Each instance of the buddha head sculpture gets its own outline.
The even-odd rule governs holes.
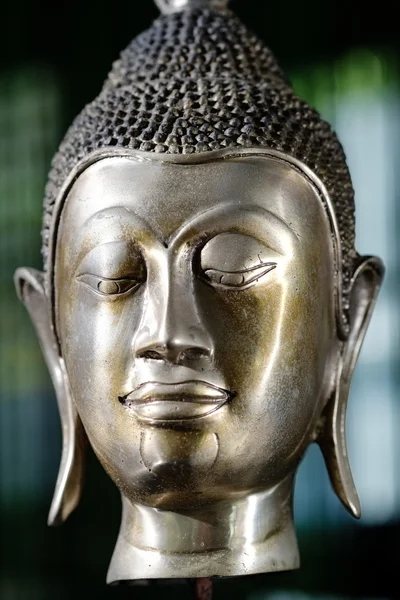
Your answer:
[[[163,14],[120,55],[99,95],[75,120],[55,156],[46,192],[43,231],[44,273],[24,268],[15,273],[18,292],[33,320],[56,390],[63,431],[62,460],[48,523],[61,524],[78,504],[83,482],[84,449],[86,437],[106,471],[122,493],[123,505],[122,524],[107,581],[240,575],[297,568],[299,561],[292,514],[293,477],[307,447],[313,442],[320,444],[335,493],[356,518],[361,513],[348,462],[345,439],[345,414],[351,376],[383,275],[383,264],[375,257],[360,257],[354,249],[354,192],[339,139],[317,113],[297,97],[270,51],[219,1],[158,1]]]

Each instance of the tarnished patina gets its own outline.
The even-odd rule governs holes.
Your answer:
[[[307,447],[314,441],[321,445],[335,492],[354,517],[361,513],[348,462],[345,439],[345,415],[351,376],[383,276],[383,264],[375,257],[359,257],[354,248],[354,196],[343,150],[328,124],[295,95],[271,53],[228,10],[225,2],[156,2],[165,14],[131,44],[113,68],[99,97],[81,113],[70,129],[55,158],[46,193],[43,234],[44,273],[22,268],[15,273],[18,292],[32,316],[55,385],[63,429],[63,456],[48,523],[62,523],[78,503],[83,482],[84,448],[87,437],[107,473],[122,492],[123,520],[108,575],[108,582],[161,578],[204,578],[294,569],[300,564],[292,516],[293,477]]]

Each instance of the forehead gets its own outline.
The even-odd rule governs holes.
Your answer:
[[[59,242],[78,250],[91,228],[91,224],[107,215],[107,209],[126,208],[126,220],[123,210],[118,211],[118,221],[121,228],[129,221],[132,212],[160,239],[167,240],[194,218],[220,205],[261,208],[285,223],[300,239],[325,243],[330,234],[327,216],[317,192],[311,182],[291,165],[279,159],[270,157],[250,157],[232,158],[199,164],[186,165],[155,161],[139,161],[124,157],[107,157],[88,167],[78,178],[70,190],[62,215]]]

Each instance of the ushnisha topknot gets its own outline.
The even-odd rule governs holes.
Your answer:
[[[301,161],[315,173],[326,187],[335,210],[342,247],[343,306],[346,311],[349,283],[357,255],[355,251],[354,193],[342,146],[334,132],[318,113],[297,97],[271,51],[226,8],[227,2],[220,0],[156,0],[164,14],[157,19],[150,28],[132,41],[114,64],[99,96],[82,111],[72,124],[53,160],[44,202],[43,241],[44,269],[48,267],[48,244],[55,200],[63,183],[74,167],[96,150],[113,147],[165,154],[186,153],[200,153],[223,148],[261,147],[280,151]]]

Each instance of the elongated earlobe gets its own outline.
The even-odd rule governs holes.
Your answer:
[[[353,276],[350,293],[350,335],[344,344],[340,363],[337,374],[335,394],[327,405],[322,416],[321,425],[317,441],[321,448],[333,488],[338,497],[350,513],[358,519],[361,515],[361,507],[351,472],[347,451],[345,431],[345,424],[347,405],[351,379],[359,353],[384,275],[384,265],[378,257],[363,257]]]
[[[74,405],[63,360],[59,353],[58,347],[51,322],[50,309],[43,283],[44,278],[43,273],[34,269],[22,268],[16,270],[14,279],[18,295],[28,311],[36,331],[42,350],[56,393],[62,428],[62,456],[55,490],[48,519],[48,525],[57,525],[63,523],[75,508],[79,502],[83,485],[85,456],[86,436],[81,421]]]

